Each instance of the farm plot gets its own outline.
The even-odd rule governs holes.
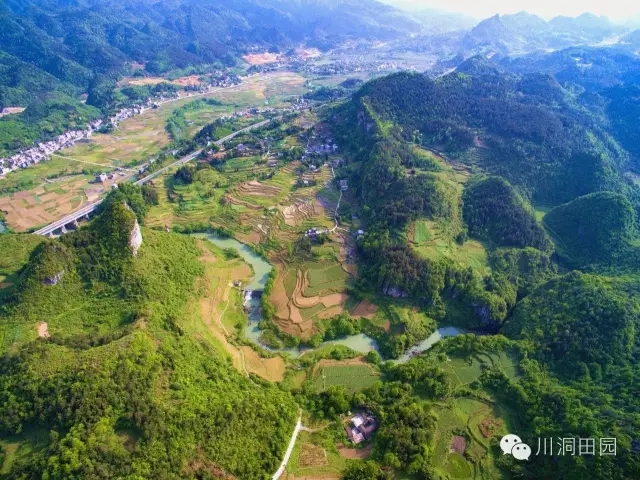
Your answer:
[[[423,220],[418,220],[410,227],[408,236],[413,245],[413,248],[423,257],[436,260],[445,257],[463,265],[470,266],[481,273],[486,274],[490,272],[487,250],[481,242],[469,239],[465,241],[463,245],[459,245],[452,237],[451,232],[448,232],[446,228],[435,222]]]
[[[336,364],[323,366],[320,363],[314,382],[314,389],[317,391],[323,391],[332,386],[344,386],[348,394],[356,393],[373,385],[379,380],[380,376],[371,366],[362,363],[360,364]]]
[[[437,418],[436,431],[434,438],[434,464],[440,472],[453,478],[467,479],[472,478],[497,478],[497,471],[489,451],[493,437],[506,434],[505,423],[511,423],[504,420],[509,418],[509,413],[491,402],[468,397],[454,398],[449,404],[436,407],[435,412]],[[461,432],[467,432],[466,437],[460,437]],[[491,424],[491,429],[484,427]]]
[[[96,200],[106,193],[112,184],[117,181],[121,181],[123,177],[117,177],[102,184],[90,184],[89,182],[93,177],[82,175],[62,179],[49,183],[45,183],[33,189],[16,193],[6,196],[0,197],[0,210],[5,213],[5,222],[9,227],[18,232],[24,232],[52,222],[72,212],[86,203]]]
[[[328,265],[324,264],[309,264],[308,275],[309,281],[308,286],[304,291],[304,296],[326,295],[337,292],[343,292],[349,280],[350,276],[342,267],[342,265],[333,263]]]
[[[322,430],[318,432],[312,433],[302,431],[300,433],[286,470],[286,475],[280,478],[291,480],[336,480],[341,478],[341,472],[345,468],[347,460],[339,453],[334,440],[331,434],[328,430]]]

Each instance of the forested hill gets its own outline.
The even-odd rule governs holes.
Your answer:
[[[142,245],[132,247],[131,232],[148,207],[138,187],[122,185],[106,202],[102,212],[92,224],[55,240],[12,235],[0,235],[0,249],[15,259],[18,273],[17,288],[0,310],[2,328],[0,366],[0,442],[18,438],[28,446],[29,455],[15,457],[2,468],[1,478],[172,478],[269,479],[278,468],[299,411],[291,395],[274,385],[244,376],[232,367],[217,342],[204,329],[198,310],[206,279],[200,257],[207,249],[188,236],[142,229]],[[45,319],[51,322],[47,336],[36,341],[32,325]],[[23,252],[22,259],[15,258],[17,249]]]
[[[519,75],[501,72],[496,66],[481,58],[472,58],[459,67],[460,71],[435,79],[418,74],[400,73],[366,83],[343,110],[351,125],[364,121],[363,112],[368,113],[371,125],[386,126],[392,124],[401,128],[403,139],[412,140],[418,132],[422,143],[505,178],[536,202],[555,205],[569,201],[579,196],[603,190],[625,191],[629,189],[622,175],[629,169],[640,168],[640,159],[631,158],[615,139],[606,112],[589,108],[581,103],[580,96],[561,86],[553,76],[542,74]]]

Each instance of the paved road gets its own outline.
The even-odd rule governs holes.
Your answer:
[[[271,480],[278,480],[283,473],[286,467],[293,450],[298,434],[302,428],[301,417],[301,412],[300,414],[286,452],[285,453],[283,460],[279,468],[273,476]]]
[[[79,219],[90,214],[102,203],[103,199],[87,204],[80,209],[34,232],[35,234],[45,236],[50,234],[54,231]],[[146,183],[159,175],[176,166],[190,162],[199,156],[203,149],[200,149],[176,161],[134,182],[137,185],[142,185]],[[240,134],[263,126],[271,122],[271,119],[267,119],[232,133],[214,142],[220,146]]]

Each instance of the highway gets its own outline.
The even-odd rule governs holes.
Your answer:
[[[93,213],[98,206],[102,203],[103,199],[87,204],[78,210],[38,230],[33,234],[46,236],[67,225],[72,224],[80,219]],[[134,185],[143,185],[159,175],[176,166],[185,164],[192,161],[200,155],[203,150],[201,149],[189,154],[170,164],[136,181]],[[271,122],[272,119],[267,119],[234,132],[214,142],[220,146],[240,134],[263,126]]]

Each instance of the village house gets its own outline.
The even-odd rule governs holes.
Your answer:
[[[98,183],[102,183],[106,182],[108,178],[107,174],[103,173],[100,174],[95,177],[95,182]]]
[[[352,417],[350,423],[345,428],[347,436],[352,443],[357,444],[370,439],[378,426],[376,419],[370,413],[360,413]]]
[[[348,184],[346,179],[342,179],[344,180],[339,180],[339,187],[341,191],[347,191],[348,189]]]

